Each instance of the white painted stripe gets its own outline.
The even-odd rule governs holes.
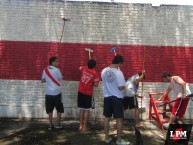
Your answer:
[[[44,92],[45,84],[43,84],[38,80],[7,80],[1,79],[0,84],[0,117],[4,117],[17,118],[21,117],[40,118],[47,118],[47,115],[45,111],[45,97]],[[79,81],[63,81],[61,82],[63,96],[64,112],[63,117],[72,117],[77,118],[79,113],[77,105],[77,93]],[[166,89],[167,87],[166,83],[162,83],[144,82],[144,91],[143,108],[145,108],[146,114],[143,114],[143,118],[146,119],[148,118],[149,98],[148,92],[160,92]],[[94,89],[95,104],[96,118],[103,118],[103,98],[102,94],[101,83],[100,83],[98,88]],[[189,100],[189,105],[188,105],[185,117],[188,119],[191,118],[193,119],[192,112],[193,114],[193,102]],[[134,118],[132,110],[127,110],[125,116],[128,118]],[[175,96],[171,91],[170,97],[172,101]],[[190,89],[193,89],[193,84],[190,84]],[[92,112],[90,117],[94,117],[92,114]],[[139,95],[141,90],[139,89]],[[141,83],[140,85],[139,87],[141,87]],[[140,107],[140,101],[139,104]]]
[[[155,8],[150,5],[138,4],[121,4],[117,5],[110,3],[101,3],[79,2],[44,1],[42,0],[28,2],[15,0],[9,1],[1,1],[0,10],[0,33],[1,31],[0,40],[27,41],[33,41],[58,42],[60,41],[63,25],[63,21],[62,17],[67,17],[72,20],[65,22],[64,34],[62,42],[73,43],[84,43],[107,44],[128,44],[135,45],[174,46],[193,46],[193,36],[192,29],[193,19],[189,19],[193,15],[192,7],[182,6],[160,6],[159,8]],[[185,20],[186,24],[182,25]]]

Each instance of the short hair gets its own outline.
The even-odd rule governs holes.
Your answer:
[[[165,72],[162,74],[162,78],[170,77],[172,75],[169,73]]]
[[[95,67],[96,65],[96,61],[93,59],[89,60],[88,59],[87,65],[89,69],[90,67],[90,69]]]
[[[112,64],[116,64],[123,63],[124,62],[124,58],[120,55],[117,55],[113,58],[112,63]]]
[[[57,58],[57,57],[54,56],[50,58],[49,61],[50,66],[52,63],[53,62],[55,62]]]

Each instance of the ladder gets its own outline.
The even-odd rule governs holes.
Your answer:
[[[170,118],[169,117],[168,115],[167,117],[167,112],[171,112],[172,108],[172,104],[166,102],[171,102],[170,97],[167,95],[164,99],[163,101],[159,101],[156,99],[160,98],[157,96],[160,96],[164,93],[162,92],[149,92],[150,101],[149,106],[149,120],[153,119],[152,118],[156,120],[160,129],[164,130],[163,125],[163,123],[168,123]],[[167,104],[162,105],[164,106],[159,107],[157,106],[162,104],[165,103]]]

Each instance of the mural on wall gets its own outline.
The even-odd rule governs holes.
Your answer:
[[[109,66],[114,55],[108,51],[115,46],[118,46],[117,54],[124,55],[125,61],[121,68],[126,78],[140,71],[143,65],[143,60],[145,60],[146,77],[144,89],[148,100],[148,91],[166,90],[167,85],[162,83],[161,76],[163,72],[167,71],[174,75],[179,75],[192,86],[193,80],[193,63],[192,59],[193,53],[193,34],[191,33],[193,29],[193,20],[191,19],[193,7],[189,6],[166,6],[153,7],[148,4],[135,4],[88,2],[74,2],[48,1],[40,0],[35,2],[29,0],[17,1],[4,1],[0,3],[0,33],[0,55],[1,61],[0,66],[1,92],[0,97],[3,98],[0,102],[0,108],[6,111],[6,107],[21,103],[32,107],[31,109],[28,108],[27,114],[22,112],[20,116],[39,117],[44,117],[44,87],[39,81],[41,77],[42,71],[48,64],[49,57],[54,56],[58,56],[60,63],[60,68],[64,78],[64,86],[63,90],[64,94],[64,102],[66,102],[66,114],[76,114],[76,99],[77,85],[80,78],[80,73],[78,69],[80,65],[86,65],[88,58],[88,54],[83,50],[90,47],[93,51],[92,56],[97,62],[96,70],[100,72],[104,67]],[[14,111],[10,109],[6,115],[2,110],[0,116],[17,117],[17,111],[21,110],[22,106],[14,105],[19,108]],[[99,116],[102,114],[102,98],[100,88],[95,90],[95,95],[100,97],[98,104],[100,108],[98,112]],[[39,115],[34,114],[33,106],[37,103],[35,100],[39,100]],[[68,18],[71,20],[64,23],[63,18]],[[72,108],[67,105],[70,101]]]

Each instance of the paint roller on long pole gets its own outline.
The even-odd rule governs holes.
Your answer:
[[[70,21],[70,19],[68,18],[63,17],[62,19],[63,21],[63,25],[61,34],[58,48],[57,53],[58,58],[59,56],[61,47],[61,43],[63,36],[64,32],[65,24],[66,21]]]
[[[93,50],[89,48],[85,48],[85,52],[86,50],[89,54],[89,60],[93,59],[91,57],[91,53],[93,53]]]
[[[142,73],[145,69],[145,46],[143,49],[143,60]],[[144,84],[142,79],[142,90],[141,94],[143,95],[140,95],[143,96],[144,90]],[[143,98],[141,97],[141,110],[142,110]],[[141,120],[143,120],[142,115],[142,111],[141,112]]]
[[[116,50],[118,50],[118,47],[116,46],[110,49],[110,53],[114,53],[114,56],[118,55],[116,54]]]

